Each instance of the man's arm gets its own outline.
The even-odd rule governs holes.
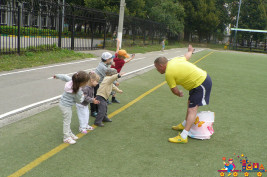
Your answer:
[[[191,46],[193,45],[189,45],[188,47],[188,51],[185,55],[185,57],[187,61],[191,58],[192,54],[194,51],[195,49]]]
[[[182,91],[179,91],[178,87],[173,87],[175,88],[171,88],[172,93],[180,97],[183,97],[184,95]]]

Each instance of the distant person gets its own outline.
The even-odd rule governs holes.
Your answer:
[[[117,37],[117,35],[116,31],[115,30],[113,34],[112,38],[113,36],[113,41],[115,41]]]
[[[123,74],[118,74],[115,68],[108,68],[106,71],[106,76],[103,81],[102,81],[98,90],[97,89],[96,99],[100,101],[100,103],[98,107],[98,113],[97,115],[94,124],[97,126],[102,127],[105,125],[101,122],[113,122],[107,116],[107,100],[112,90],[114,90],[119,93],[122,93],[122,90],[118,89],[113,83],[116,79],[120,78]]]
[[[165,39],[163,39],[163,41],[161,43],[162,47],[161,51],[163,52],[165,49]]]
[[[65,85],[64,92],[61,97],[60,100],[59,106],[63,114],[63,133],[64,135],[63,142],[70,144],[75,144],[78,137],[73,134],[70,127],[72,115],[72,106],[76,103],[82,103],[84,100],[84,95],[81,88],[82,87],[86,85],[89,79],[89,75],[85,72],[84,71],[80,71],[73,74],[72,78],[66,75],[55,75],[54,78],[59,78],[67,82]]]
[[[126,50],[119,50],[120,48],[120,41],[121,40],[117,39],[117,50],[116,48],[115,58],[113,60],[113,65],[111,65],[111,68],[115,68],[119,74],[121,70],[124,65],[124,64],[130,62],[133,58],[134,60],[135,54],[134,54],[130,57],[128,53],[127,54]],[[112,92],[112,103],[120,103],[116,98],[116,93],[114,92]],[[115,82],[115,85],[118,86],[119,86],[119,82]],[[128,58],[127,60],[125,59]]]
[[[170,142],[177,143],[188,143],[188,132],[195,121],[198,109],[199,106],[203,106],[209,104],[209,99],[212,86],[212,82],[210,77],[207,72],[199,68],[193,64],[187,61],[191,58],[194,48],[189,44],[188,51],[184,57],[177,57],[169,61],[164,57],[158,57],[154,62],[154,64],[159,73],[164,74],[165,72],[165,77],[168,84],[173,94],[179,97],[183,97],[184,95],[182,91],[178,89],[177,85],[181,85],[187,90],[189,91],[189,95],[187,107],[187,112],[186,119],[181,123],[176,126],[173,126],[172,129],[177,130],[182,130],[182,133],[175,137],[169,139]]]
[[[104,52],[101,57],[101,61],[98,65],[95,70],[96,74],[98,74],[100,76],[99,83],[98,85],[94,87],[94,97],[96,97],[97,89],[98,91],[99,86],[103,80],[106,75],[106,71],[110,66],[113,62],[113,58],[112,54],[108,52]],[[91,103],[90,105],[91,109],[91,116],[96,117],[97,115],[98,110],[98,106],[95,104]]]

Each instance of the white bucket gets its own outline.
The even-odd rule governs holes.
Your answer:
[[[214,132],[213,125],[215,117],[215,113],[210,111],[202,111],[198,113],[197,112],[197,116],[196,120],[192,126],[188,134],[191,138],[200,139],[204,140],[205,139],[210,139],[211,136]]]

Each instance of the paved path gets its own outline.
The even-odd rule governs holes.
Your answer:
[[[71,74],[77,71],[82,70],[88,71],[96,67],[100,61],[100,57],[93,58],[70,62],[71,63],[62,63],[20,70],[16,70],[8,72],[0,72],[0,93],[1,97],[0,108],[0,120],[25,109],[25,108],[33,106],[37,103],[42,103],[44,100],[47,101],[52,98],[56,98],[62,94],[65,83],[59,80],[56,80],[51,78],[54,74],[58,73],[67,74]],[[123,67],[122,71],[130,74],[140,70],[140,72],[154,68],[153,63],[155,59],[160,56],[164,56],[170,59],[174,57],[183,55],[187,50],[186,48],[181,48],[177,49],[166,50],[165,52],[156,51],[158,52],[151,52],[144,54],[136,54],[135,59],[128,63]],[[87,51],[88,53],[92,53],[99,56],[106,50],[98,50],[94,51]],[[204,49],[196,49],[196,52],[202,50]],[[113,54],[115,52],[110,52]]]

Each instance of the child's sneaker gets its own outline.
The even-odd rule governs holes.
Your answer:
[[[90,131],[94,130],[94,127],[93,127],[89,125],[87,125],[86,130],[90,130]]]
[[[79,128],[79,132],[81,132],[83,134],[87,134],[88,133],[86,129]]]
[[[69,137],[63,140],[65,142],[63,143],[71,144],[75,144],[77,142],[74,140],[70,137]]]
[[[71,132],[71,137],[73,140],[77,140],[79,138],[77,136],[72,133]]]

